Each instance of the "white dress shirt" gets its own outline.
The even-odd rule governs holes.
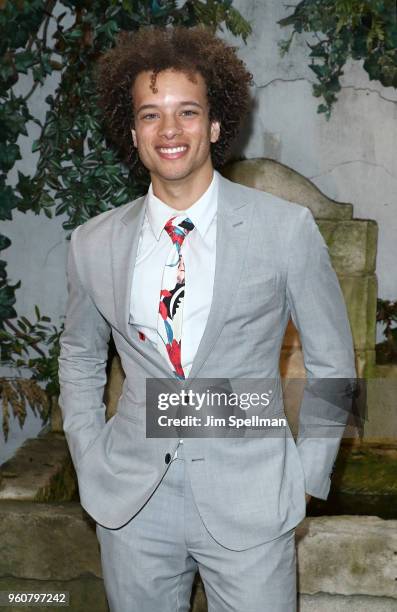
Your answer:
[[[191,231],[184,241],[181,248],[185,265],[185,294],[184,299],[181,350],[181,363],[187,378],[206,325],[212,300],[216,255],[216,225],[218,190],[218,175],[214,170],[213,178],[207,190],[197,201],[184,211],[174,210],[155,196],[151,184],[148,193],[148,203],[139,241],[131,291],[130,310],[130,322],[150,341],[157,345],[157,329],[159,302],[163,271],[170,252],[175,248],[163,226],[172,216],[184,214],[193,222],[195,229]],[[170,372],[172,367],[169,362]]]

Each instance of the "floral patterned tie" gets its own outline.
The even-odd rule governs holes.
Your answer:
[[[164,228],[171,239],[174,247],[169,254],[164,270],[160,295],[158,322],[158,340],[157,347],[160,352],[172,366],[175,376],[179,379],[184,379],[185,375],[181,363],[181,344],[183,313],[183,306],[185,290],[185,270],[181,247],[185,238],[194,228],[192,221],[187,217],[175,216],[168,220]]]

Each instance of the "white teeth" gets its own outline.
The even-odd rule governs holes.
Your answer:
[[[166,147],[159,148],[160,152],[167,154],[173,154],[185,151],[188,148],[185,146],[181,146],[179,147],[172,147],[174,148]]]

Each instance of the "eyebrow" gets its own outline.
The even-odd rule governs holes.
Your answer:
[[[197,107],[201,109],[203,108],[202,105],[194,101],[183,101],[179,103],[179,106],[193,106]],[[137,113],[141,112],[143,110],[151,109],[155,109],[159,108],[159,106],[155,104],[145,104],[140,107],[136,112]]]

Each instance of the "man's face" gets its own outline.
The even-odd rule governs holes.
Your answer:
[[[218,122],[210,122],[205,80],[199,73],[195,74],[193,82],[185,73],[169,69],[156,74],[155,94],[151,87],[152,72],[143,72],[138,75],[132,88],[135,121],[132,133],[133,141],[142,162],[149,171],[153,180],[165,182],[192,179],[200,180],[201,177],[208,176],[208,170],[212,168],[209,144],[218,141],[220,128]]]

